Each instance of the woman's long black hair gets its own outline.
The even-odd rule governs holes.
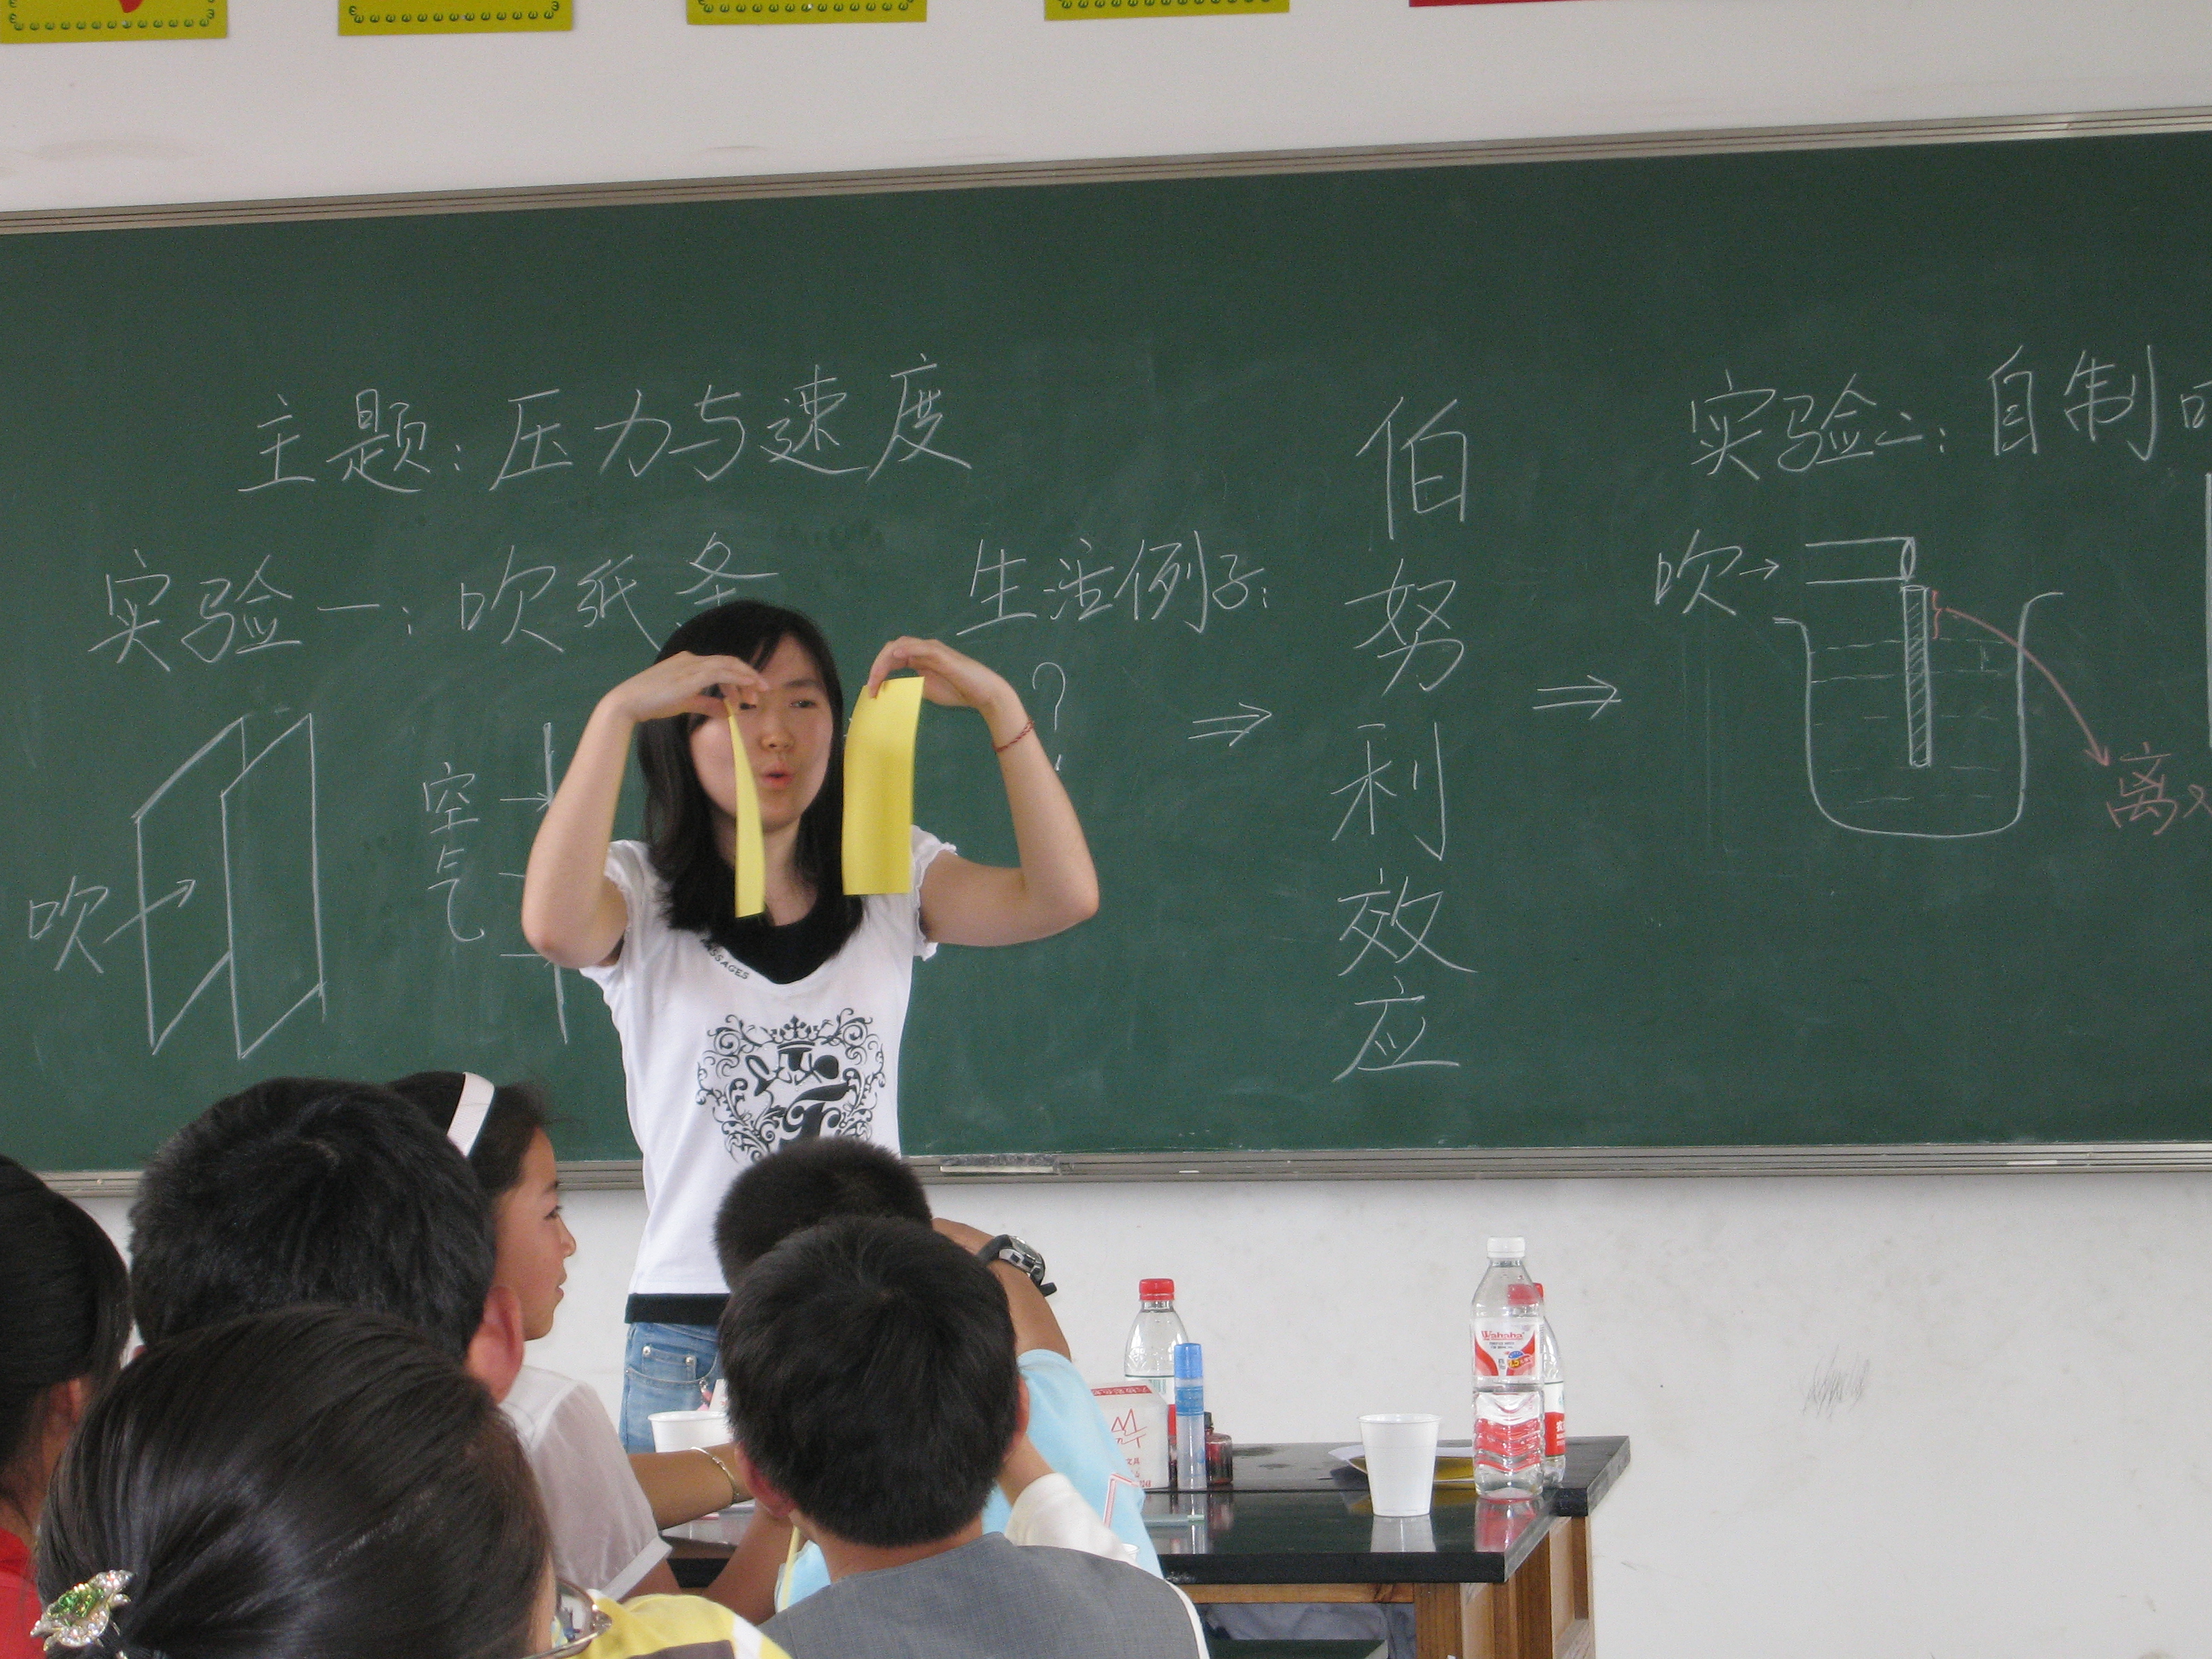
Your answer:
[[[125,1267],[115,1246],[94,1218],[14,1160],[0,1155],[0,1495],[21,1512],[36,1512],[42,1493],[21,1486],[24,1459],[40,1437],[42,1405],[53,1387],[83,1376],[102,1385],[116,1376],[131,1323]]]
[[[771,923],[765,914],[741,919],[734,915],[732,874],[714,836],[714,810],[696,775],[690,754],[690,738],[706,716],[683,714],[643,723],[637,741],[645,787],[644,829],[651,861],[667,889],[664,914],[670,927],[696,933],[741,956],[764,939]],[[817,909],[830,906],[834,928],[832,953],[849,939],[863,918],[862,901],[842,890],[842,852],[845,701],[834,656],[818,626],[801,611],[742,599],[704,611],[685,622],[667,638],[656,661],[680,653],[732,656],[762,668],[786,638],[796,641],[811,657],[822,680],[832,715],[832,744],[822,787],[799,821],[794,857],[798,872],[815,892]]]
[[[409,1326],[366,1310],[301,1305],[203,1328],[149,1346],[98,1399],[63,1456],[40,1525],[35,1577],[46,1601],[104,1571],[129,1572],[128,1602],[83,1659],[187,1656],[196,1659],[507,1659],[546,1647],[532,1619],[550,1556],[539,1493],[515,1433],[483,1386]]]

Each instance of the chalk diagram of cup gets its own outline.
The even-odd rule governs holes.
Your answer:
[[[1911,536],[1810,543],[1803,548],[1802,616],[1773,618],[1799,630],[1805,653],[1804,750],[1808,785],[1814,805],[1828,823],[1857,833],[1935,840],[1963,839],[1999,834],[2016,825],[2024,812],[2029,762],[2025,709],[2026,640],[2030,612],[2045,593],[2021,605],[2009,639],[1985,625],[1942,628],[1943,611],[1925,584],[1915,580],[1918,548]]]

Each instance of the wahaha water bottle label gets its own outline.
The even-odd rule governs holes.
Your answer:
[[[1528,1469],[1540,1462],[1544,1449],[1544,1419],[1540,1411],[1530,1409],[1484,1409],[1492,1403],[1488,1399],[1478,1403],[1475,1438],[1476,1459],[1492,1468],[1515,1472]]]
[[[1533,1319],[1501,1318],[1477,1321],[1474,1329],[1474,1358],[1476,1375],[1534,1381],[1538,1374],[1538,1338],[1540,1322]]]
[[[1566,1452],[1565,1418],[1563,1412],[1549,1412],[1544,1415],[1544,1436],[1545,1455],[1548,1457],[1564,1457]]]

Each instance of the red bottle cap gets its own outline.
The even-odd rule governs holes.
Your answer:
[[[1139,1281],[1140,1300],[1172,1300],[1174,1296],[1174,1281],[1170,1279],[1146,1279]]]
[[[1516,1284],[1507,1286],[1507,1298],[1510,1308],[1538,1304],[1542,1300],[1540,1286],[1532,1284]]]

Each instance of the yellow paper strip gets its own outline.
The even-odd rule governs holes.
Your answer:
[[[224,37],[227,33],[227,0],[6,0],[0,6],[0,42],[16,43],[102,40],[147,40]]]
[[[1291,0],[1044,0],[1047,21],[1091,21],[1169,16],[1216,15],[1243,14],[1284,14],[1291,10]]]
[[[740,918],[764,912],[764,856],[761,817],[754,777],[734,708],[727,715],[732,751],[735,804],[733,854],[735,884],[735,915]]]
[[[927,0],[687,0],[686,20],[692,24],[763,25],[926,21]]]
[[[913,860],[911,835],[915,742],[923,682],[918,676],[884,680],[872,698],[863,692],[854,710],[846,740],[842,842],[843,884],[847,894],[901,894],[911,891]]]
[[[339,30],[341,36],[460,33],[568,31],[573,27],[573,6],[565,0],[340,0]]]

